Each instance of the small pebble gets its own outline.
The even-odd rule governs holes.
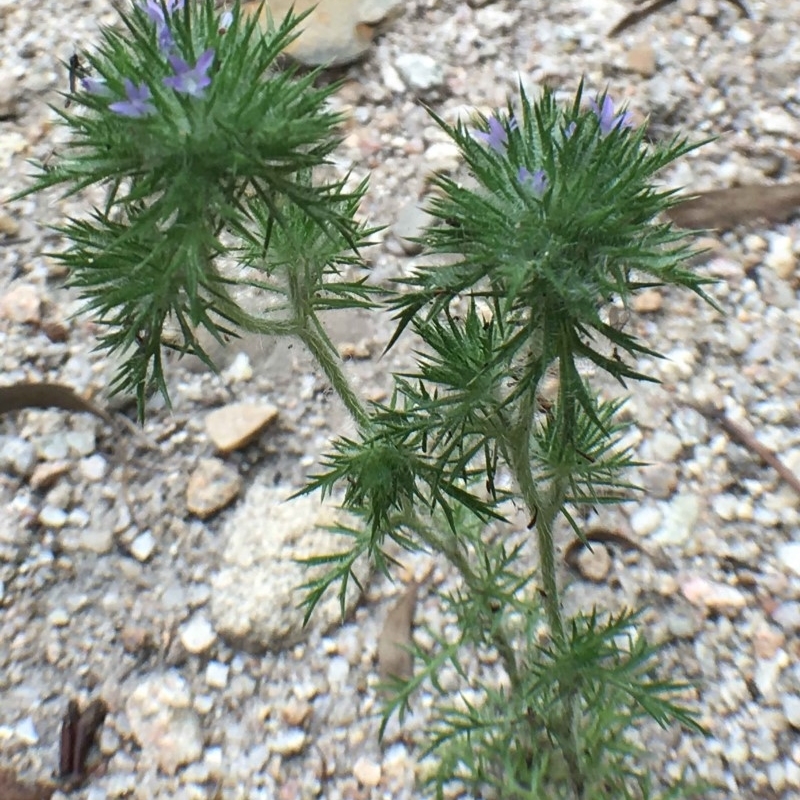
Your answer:
[[[36,448],[29,442],[19,437],[13,436],[0,436],[0,470],[9,469],[13,474],[24,477],[30,475],[37,462]]]
[[[395,66],[405,84],[413,90],[427,91],[442,84],[444,79],[444,73],[442,68],[434,58],[426,54],[420,53],[406,53],[398,56],[396,60]]]
[[[38,516],[39,522],[46,527],[60,529],[67,523],[68,515],[63,509],[48,505],[46,505],[41,510]]]
[[[785,543],[778,546],[776,553],[778,560],[783,566],[796,575],[800,575],[800,543],[792,542],[794,543]]]
[[[106,473],[108,465],[106,460],[102,455],[94,454],[80,460],[79,467],[82,477],[91,482],[100,482]]]
[[[198,654],[208,650],[216,640],[216,632],[208,620],[202,613],[198,613],[187,623],[180,628],[179,633],[180,639],[183,645],[189,653]]]
[[[796,695],[783,695],[781,702],[784,715],[789,724],[795,729],[800,730],[800,697]]]
[[[592,543],[591,550],[585,547],[582,548],[577,559],[578,568],[582,576],[587,579],[598,583],[604,580],[608,575],[612,565],[612,561],[607,548],[602,543]]]
[[[657,529],[661,523],[663,518],[662,512],[657,506],[651,505],[647,505],[639,508],[630,516],[630,524],[634,533],[641,537],[647,536]]]
[[[358,758],[353,766],[353,775],[362,785],[371,788],[375,788],[380,784],[382,772],[380,764],[375,763],[362,756]]]
[[[210,661],[206,668],[206,683],[213,688],[223,689],[227,686],[230,666],[217,661]]]
[[[149,529],[136,537],[130,545],[130,552],[139,562],[146,562],[151,556],[155,550],[156,542],[155,538]]]
[[[15,726],[14,731],[15,737],[24,744],[31,746],[36,745],[39,741],[39,736],[35,728],[32,717],[25,717]]]
[[[305,748],[307,739],[307,734],[300,728],[281,730],[276,737],[269,742],[271,749],[275,752],[285,756],[291,756],[299,754]]]

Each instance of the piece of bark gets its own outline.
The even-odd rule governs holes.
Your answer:
[[[72,770],[73,774],[82,779],[87,773],[87,758],[97,732],[102,725],[108,712],[108,705],[101,699],[96,699],[89,704],[80,715],[76,728]]]
[[[671,221],[679,227],[697,229],[729,229],[743,223],[762,219],[772,222],[783,222],[800,212],[800,183],[765,185],[747,185],[699,193],[665,212]]]
[[[377,646],[379,676],[383,680],[394,678],[402,680],[409,680],[413,676],[412,627],[418,592],[418,583],[412,582],[402,597],[388,613]]]
[[[61,725],[59,759],[59,777],[65,778],[73,774],[74,755],[77,730],[80,714],[78,705],[75,700],[70,700]]]

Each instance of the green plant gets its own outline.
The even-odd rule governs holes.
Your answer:
[[[619,403],[600,401],[581,366],[587,361],[619,381],[646,379],[620,356],[659,355],[608,320],[608,306],[652,285],[675,284],[705,297],[702,278],[683,266],[693,251],[686,239],[659,217],[675,201],[672,193],[654,188],[654,175],[695,146],[681,139],[653,146],[605,94],[585,104],[581,85],[571,106],[561,108],[549,91],[533,102],[522,91],[517,105],[480,122],[479,131],[433,118],[460,148],[476,189],[440,175],[429,209],[435,220],[420,243],[443,264],[418,268],[387,296],[362,279],[346,279],[342,267],[361,266],[359,251],[372,234],[355,216],[366,186],[320,180],[319,171],[336,148],[339,117],[325,103],[336,87],[316,88],[316,72],[301,76],[276,62],[303,18],[290,17],[264,38],[236,7],[221,19],[210,0],[201,5],[148,2],[122,14],[127,34],[106,29],[71,111],[57,110],[73,137],[54,167],[41,170],[30,192],[63,185],[70,194],[93,185],[107,188],[107,200],[88,220],[71,220],[60,229],[70,247],[58,256],[103,330],[99,346],[125,356],[113,389],[136,392],[141,417],[151,382],[166,395],[161,354],[164,345],[208,359],[195,330],[205,328],[219,339],[240,331],[296,337],[308,347],[357,424],[357,436],[338,439],[302,492],[344,493],[344,504],[365,518],[365,530],[347,531],[348,545],[341,553],[311,560],[331,567],[325,576],[308,584],[308,612],[330,586],[338,583],[342,598],[355,558],[371,557],[388,573],[387,538],[410,550],[425,548],[444,555],[460,575],[460,590],[441,599],[458,622],[459,638],[416,653],[423,666],[411,680],[396,682],[383,719],[406,710],[418,686],[428,681],[441,692],[426,752],[435,762],[427,785],[437,798],[455,781],[477,796],[504,798],[654,797],[647,767],[629,732],[641,717],[700,727],[680,701],[683,684],[653,678],[657,653],[636,630],[636,613],[596,613],[564,620],[553,531],[561,516],[583,537],[574,508],[629,500],[633,489],[623,477],[633,458],[624,445]],[[420,340],[415,371],[396,375],[389,403],[365,405],[352,390],[319,315],[325,310],[381,307],[392,309],[398,324],[389,348],[410,328]],[[472,683],[463,656],[480,651],[498,653],[505,681],[453,699],[438,679],[447,664]],[[511,500],[526,508],[531,535],[510,539],[506,515]],[[236,299],[242,287],[256,288],[265,299],[263,314],[247,310]],[[533,541],[539,562],[537,572],[524,568]],[[179,334],[165,339],[165,324],[174,324]],[[220,267],[224,258],[235,259],[235,271]]]

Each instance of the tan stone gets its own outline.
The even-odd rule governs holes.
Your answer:
[[[397,13],[405,5],[399,0],[271,0],[266,5],[261,19],[262,27],[266,28],[270,13],[276,24],[284,18],[289,10],[293,8],[295,16],[314,7],[312,13],[302,22],[302,33],[285,51],[294,58],[307,65],[339,65],[352,62],[364,56],[371,44],[375,32],[374,27]],[[252,0],[244,5],[245,12],[256,13],[260,3]]]
[[[629,70],[647,78],[652,77],[656,71],[656,54],[654,49],[650,43],[646,42],[640,42],[632,47],[627,54],[627,65]]]
[[[660,310],[663,305],[663,297],[661,293],[658,289],[645,289],[635,295],[632,301],[632,305],[635,311],[639,313],[654,313]]]
[[[372,788],[379,786],[381,779],[381,766],[363,757],[358,758],[353,767],[353,776],[364,786]]]
[[[0,235],[9,237],[11,238],[16,236],[19,232],[19,223],[12,217],[4,213],[0,213]]]
[[[187,489],[187,507],[189,511],[202,519],[206,519],[227,506],[239,495],[242,483],[241,478],[237,472],[218,459],[202,459],[189,478]]]
[[[604,545],[597,543],[593,543],[591,551],[587,548],[583,548],[579,554],[577,560],[578,569],[583,577],[597,583],[602,582],[609,574],[612,564],[610,555],[607,549]]]
[[[234,403],[212,411],[205,418],[206,433],[220,453],[225,454],[246,446],[259,436],[278,417],[278,410],[270,404]]]
[[[291,727],[300,727],[305,723],[312,713],[312,707],[309,702],[295,698],[291,698],[287,704],[281,711],[281,717],[284,722]]]
[[[41,299],[37,288],[31,284],[18,283],[7,290],[0,300],[0,316],[16,323],[23,323],[38,324],[41,319]]]

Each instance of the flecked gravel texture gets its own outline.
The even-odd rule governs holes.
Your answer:
[[[186,478],[213,450],[203,429],[203,414],[228,402],[265,400],[279,408],[279,419],[257,442],[224,458],[248,485],[299,487],[332,436],[350,431],[347,418],[299,345],[245,340],[223,354],[220,377],[181,362],[170,371],[174,409],[153,402],[144,431],[160,449],[127,451],[98,419],[55,411],[28,411],[0,420],[0,763],[31,779],[47,777],[56,767],[59,723],[68,697],[103,697],[111,707],[100,740],[104,766],[74,798],[411,798],[430,697],[419,697],[415,713],[378,743],[374,656],[382,619],[402,589],[375,579],[348,623],[277,652],[254,654],[232,648],[209,625],[213,579],[227,545],[221,534],[235,507],[201,522],[186,511]],[[651,637],[670,642],[662,667],[667,675],[698,682],[695,698],[710,737],[647,726],[641,731],[655,775],[676,776],[683,765],[718,788],[712,798],[795,798],[800,796],[800,519],[797,497],[770,468],[687,405],[711,399],[800,473],[800,306],[798,302],[800,221],[768,228],[754,224],[710,238],[697,270],[720,279],[710,291],[724,315],[685,293],[663,291],[638,304],[628,325],[669,358],[636,365],[663,383],[632,387],[635,451],[652,465],[634,476],[647,490],[637,502],[589,523],[615,528],[638,541],[654,557],[610,545],[580,562],[585,578],[564,568],[567,608],[649,606],[644,619]],[[423,192],[430,169],[459,167],[421,103],[452,121],[461,108],[501,106],[520,80],[530,92],[546,82],[571,96],[582,74],[590,91],[611,90],[659,140],[680,131],[697,138],[719,136],[664,175],[667,184],[701,190],[741,183],[800,180],[800,0],[750,1],[754,20],[745,20],[724,0],[680,0],[611,41],[606,33],[631,5],[600,0],[505,0],[471,4],[454,0],[408,0],[405,11],[375,43],[366,61],[346,69],[337,101],[351,116],[336,169],[372,178],[364,214],[389,227]],[[117,19],[108,2],[0,1],[0,287],[18,293],[0,321],[0,381],[57,380],[101,399],[112,368],[94,348],[92,320],[73,317],[77,300],[62,288],[63,275],[43,253],[62,244],[45,226],[87,210],[87,197],[63,201],[50,194],[8,204],[4,199],[26,185],[26,158],[46,159],[64,137],[47,106],[67,84],[64,62],[76,47],[91,47],[98,26]],[[378,398],[389,389],[389,369],[409,364],[408,346],[379,361],[392,324],[384,317],[329,318],[334,340],[368,349],[372,357],[347,361],[355,387]],[[415,621],[441,631],[451,625],[432,592],[453,580],[437,561],[406,559],[407,575],[424,579]],[[389,228],[368,253],[374,281],[384,283],[414,265]],[[185,739],[168,758],[136,744],[158,725],[163,708]],[[489,679],[495,667],[475,664]]]

